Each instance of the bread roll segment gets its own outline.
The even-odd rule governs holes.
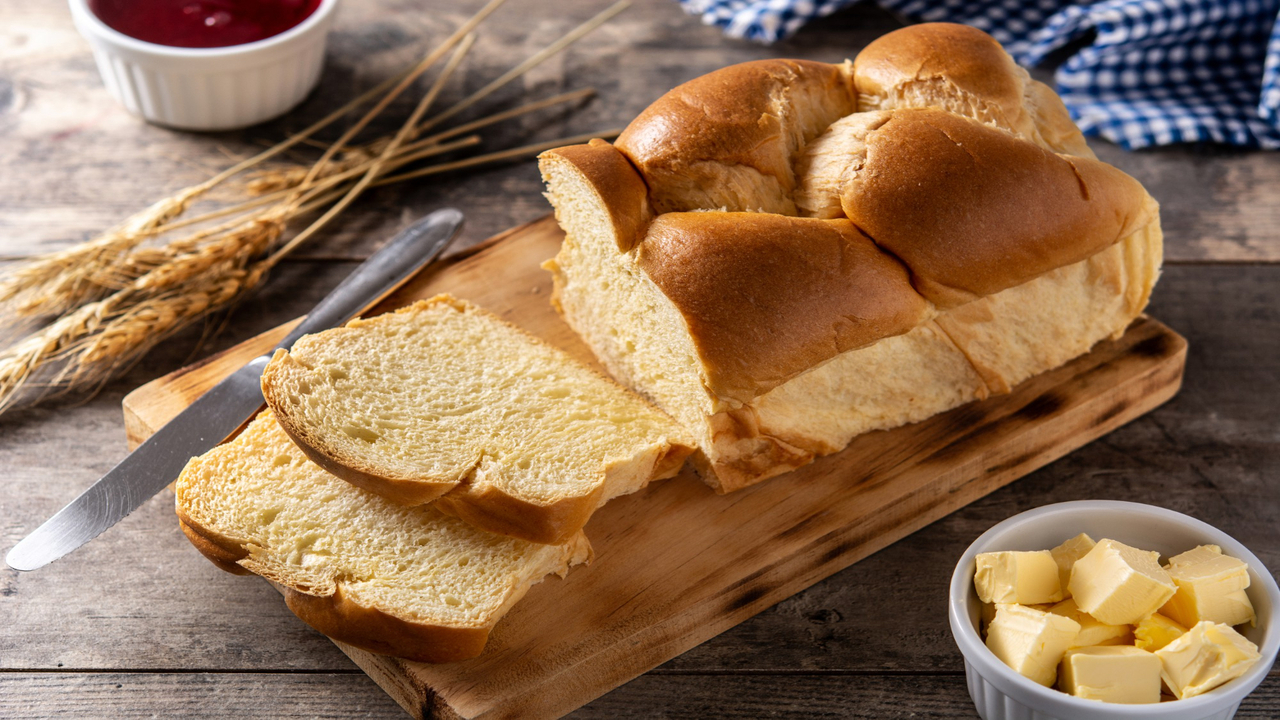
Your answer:
[[[769,214],[703,212],[662,214],[654,221],[637,254],[638,267],[680,310],[703,363],[706,380],[721,398],[745,403],[836,355],[906,332],[934,314],[928,303],[912,288],[904,265],[881,251],[847,219],[823,220]]]
[[[1073,123],[1060,98],[1047,85],[1031,79],[1027,71],[1016,64],[995,39],[977,28],[953,23],[930,23],[911,26],[886,34],[863,49],[854,62],[854,76],[859,98],[859,111],[934,107],[1003,129],[1052,151],[1084,157],[1094,157],[1077,126]]]
[[[1113,167],[1095,160],[1059,155],[959,115],[935,109],[895,110],[867,136],[864,166],[849,173],[841,192],[841,206],[846,216],[881,247],[910,267],[917,290],[937,305],[950,308],[1007,289],[1059,267],[1078,262],[1115,243],[1150,221],[1145,191],[1137,181]]]
[[[607,215],[600,217],[593,216],[590,211],[566,212],[561,215],[561,223],[584,222],[591,225],[602,221],[610,226],[605,232],[614,234],[619,252],[627,252],[642,239],[652,218],[646,185],[624,156],[603,140],[593,139],[588,144],[561,148],[547,159],[548,172],[554,172],[559,158],[569,163],[572,170],[561,178],[559,182],[579,185],[573,193],[566,194],[565,201],[570,203],[574,197],[592,196],[592,207],[606,209]],[[578,235],[590,233],[591,227],[574,227],[565,231]],[[613,199],[605,203],[605,197]]]
[[[799,150],[836,120],[857,110],[850,64],[836,65],[800,60],[763,60],[739,64],[702,76],[673,89],[640,114],[617,139],[616,146],[638,168],[648,184],[654,210],[659,213],[700,209],[797,214],[790,196],[795,186],[794,162]]]
[[[861,111],[830,118],[832,106],[784,111],[764,99],[812,100],[812,95],[779,93],[779,75],[744,66],[727,68],[678,88],[643,112],[617,142],[548,151],[540,159],[549,196],[567,236],[559,255],[546,266],[553,272],[556,305],[612,374],[668,411],[699,438],[694,460],[710,485],[725,493],[842,449],[855,435],[919,420],[1011,387],[1083,353],[1103,338],[1120,335],[1145,306],[1162,262],[1158,207],[1136,180],[1094,158],[1052,90],[1032,81],[985,33],[957,26],[933,23],[900,30],[873,43],[852,65]],[[637,200],[591,177],[606,164],[632,187],[646,185],[652,216],[635,245],[606,220]],[[806,127],[801,144],[781,142],[777,117],[830,117],[825,128]],[[911,285],[894,280],[889,267],[905,268]],[[756,179],[747,189],[737,181],[746,166]],[[757,111],[759,133],[748,132],[747,114]],[[748,150],[767,145],[771,166]],[[791,176],[775,167],[783,156],[791,162]]]

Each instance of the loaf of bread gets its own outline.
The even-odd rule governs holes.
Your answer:
[[[1088,351],[1099,340],[1120,335],[1145,307],[1161,265],[1162,247],[1157,205],[1136,180],[1095,158],[1055,93],[1029,77],[986,33],[961,25],[927,23],[888,34],[842,65],[769,59],[725,68],[679,86],[648,107],[612,145],[601,141],[546,152],[539,162],[566,241],[548,266],[555,278],[554,303],[611,374],[661,406],[697,436],[696,465],[718,491],[733,491],[839,450],[858,434],[914,422],[1011,387]]]
[[[679,425],[641,399],[558,350],[473,305],[444,295],[389,313],[302,338],[288,351],[278,351],[262,374],[263,393],[284,430],[315,463],[355,485],[406,505],[428,504],[484,530],[542,543],[559,544],[574,538],[597,508],[613,497],[637,491],[654,479],[674,476],[694,448]]]
[[[563,575],[570,566],[587,561],[591,549],[581,532],[559,545],[539,544],[491,534],[428,507],[404,507],[342,481],[309,461],[284,433],[268,409],[232,441],[190,461],[175,484],[176,506],[182,529],[196,547],[219,567],[234,573],[254,572],[282,586],[289,608],[307,623],[331,637],[370,651],[427,662],[451,662],[479,655],[493,626],[528,589],[549,574]]]

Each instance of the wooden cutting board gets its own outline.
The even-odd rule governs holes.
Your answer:
[[[483,654],[472,661],[433,666],[374,655],[338,643],[340,648],[415,717],[479,718],[559,716],[574,709],[939,518],[1093,440],[1170,399],[1181,386],[1186,340],[1155,320],[1142,317],[1118,341],[1102,342],[1088,355],[1018,386],[1012,394],[974,403],[914,425],[860,436],[844,451],[789,474],[727,496],[714,495],[691,471],[606,505],[585,528],[597,552],[594,564],[535,586],[496,628]],[[431,267],[376,309],[381,312],[444,291],[469,299],[590,363],[591,355],[549,306],[550,276],[538,266],[557,252],[562,233],[550,217],[501,235],[473,255]],[[131,443],[140,442],[224,375],[269,348],[288,330],[283,326],[202,363],[151,382],[124,398],[124,411]]]

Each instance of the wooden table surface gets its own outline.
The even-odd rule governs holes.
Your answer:
[[[1280,559],[1280,155],[1210,147],[1180,147],[1130,153],[1096,140],[1098,155],[1140,179],[1162,204],[1167,262],[1149,312],[1186,336],[1191,344],[1184,388],[1176,399],[1149,415],[913,535],[583,707],[574,718],[699,716],[972,717],[961,660],[946,624],[946,588],[955,560],[976,535],[1012,514],[1051,502],[1092,498],[1144,501],[1185,512],[1229,531],[1276,571]],[[222,573],[197,554],[179,533],[167,490],[86,547],[38,573],[0,570],[0,717],[164,717],[401,717],[400,708],[330,643],[295,618],[266,583]],[[147,125],[126,114],[103,90],[87,46],[74,31],[64,2],[5,0],[0,12],[0,259],[14,259],[70,245],[315,118],[407,62],[466,18],[480,2],[347,1],[341,8],[320,90],[285,119],[239,133],[190,135]],[[7,549],[125,456],[120,400],[133,387],[305,312],[371,250],[410,220],[451,204],[467,212],[466,244],[547,213],[535,166],[526,162],[379,190],[280,269],[267,287],[231,315],[221,336],[197,349],[195,330],[167,343],[89,402],[45,406],[0,416],[0,552]],[[899,23],[871,6],[844,11],[772,48],[731,40],[682,13],[673,0],[639,0],[634,8],[492,99],[489,108],[591,85],[599,97],[574,113],[526,118],[493,135],[494,148],[620,126],[672,85],[726,64],[768,56],[840,60]],[[487,23],[458,83],[473,90],[604,7],[600,0],[513,0]],[[1280,718],[1280,672],[1274,671],[1240,709],[1240,718]]]

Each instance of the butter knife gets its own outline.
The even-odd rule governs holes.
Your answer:
[[[206,392],[83,493],[10,550],[5,563],[20,571],[36,570],[68,554],[99,535],[176,479],[188,460],[211,449],[237,430],[264,405],[259,376],[275,350],[251,361]],[[451,208],[437,211],[413,224],[359,266],[312,311],[276,348],[290,348],[300,336],[341,325],[388,295],[446,248],[462,227],[463,213]]]

